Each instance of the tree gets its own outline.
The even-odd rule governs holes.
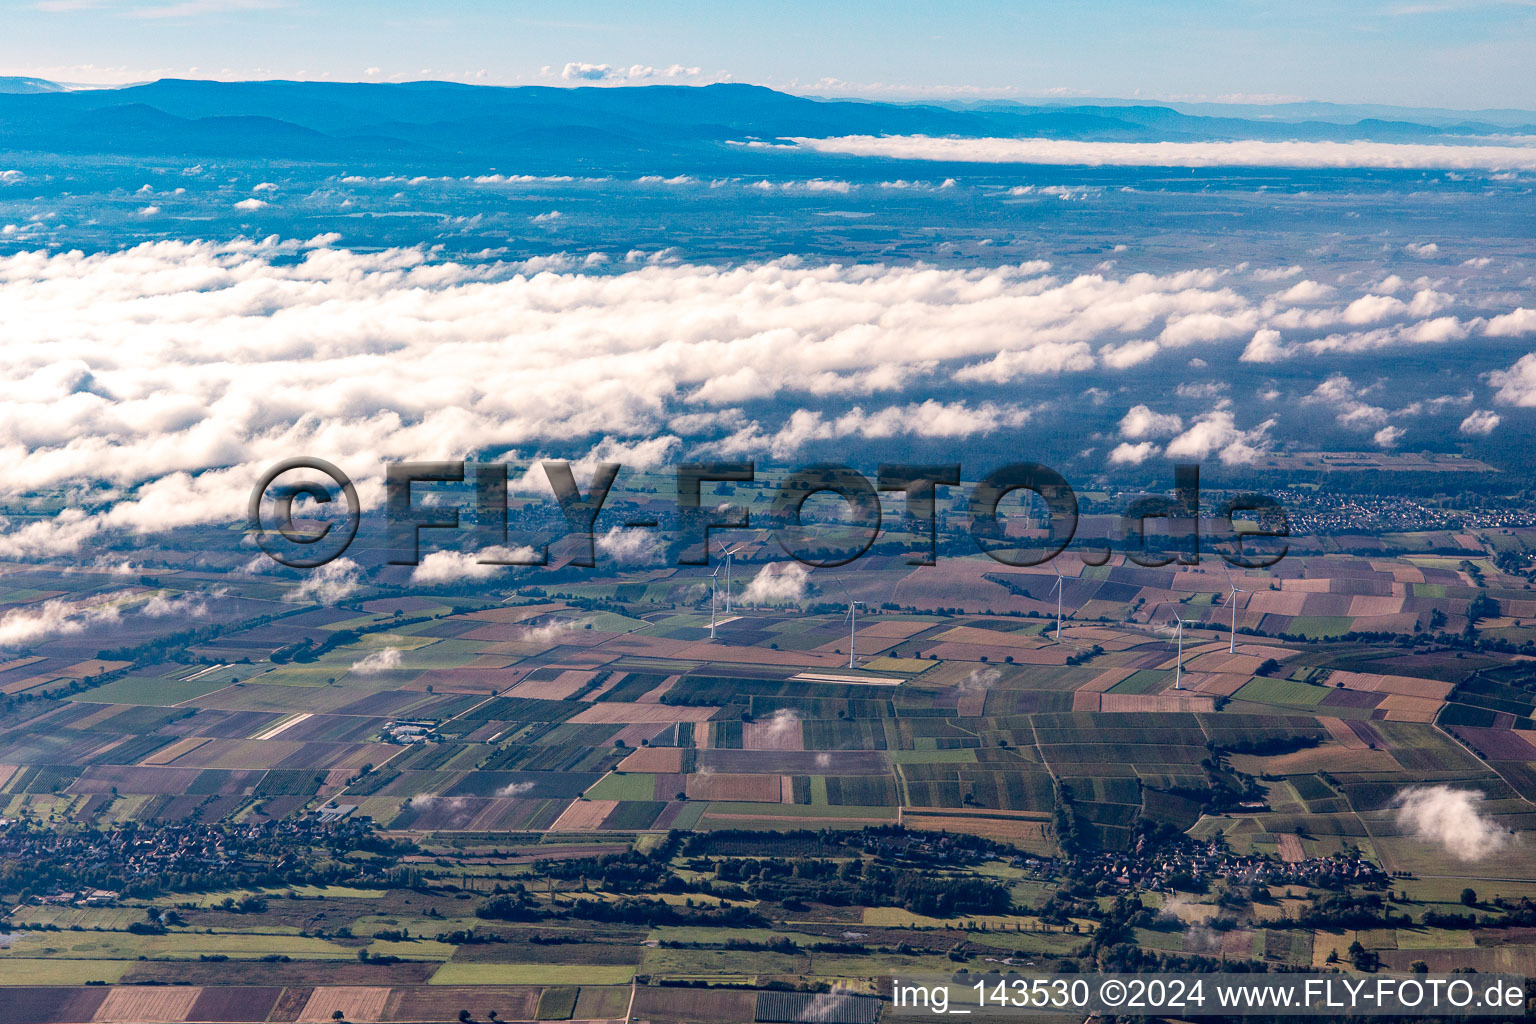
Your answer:
[[[1410,971],[1415,974],[1428,974],[1428,966],[1426,962],[1422,960],[1414,960],[1410,966]]]
[[[1360,941],[1356,940],[1348,947],[1347,955],[1356,968],[1363,971],[1374,971],[1379,967],[1380,961],[1377,954],[1364,948]]]
[[[1460,896],[1460,902],[1465,906],[1472,907],[1476,907],[1478,903],[1478,899],[1477,894],[1474,889],[1467,887],[1462,890]]]
[[[470,1012],[466,1009],[461,1009],[458,1014],[458,1020],[462,1022],[470,1021],[471,1017]]]
[[[1500,613],[1499,603],[1485,593],[1479,592],[1470,600],[1467,612],[1469,626],[1484,618],[1497,617]]]
[[[343,1021],[345,1016],[342,1010],[335,1010],[332,1014],[332,1019],[336,1021]]]

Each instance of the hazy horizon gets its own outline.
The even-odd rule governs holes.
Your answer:
[[[182,77],[236,80],[396,81],[425,79],[496,85],[750,82],[801,94],[896,99],[956,99],[1118,97],[1166,102],[1328,102],[1470,109],[1536,108],[1536,78],[1519,70],[1536,46],[1536,11],[1527,3],[1475,0],[1375,3],[1340,9],[1328,4],[1249,3],[1218,10],[1184,3],[1143,6],[1102,0],[1088,5],[980,3],[942,12],[914,4],[851,4],[830,12],[791,4],[722,10],[697,4],[673,5],[661,14],[607,2],[587,5],[578,20],[565,7],[533,2],[515,10],[480,2],[431,6],[405,0],[317,5],[277,0],[36,0],[10,12],[7,41],[0,43],[0,74],[99,85]]]

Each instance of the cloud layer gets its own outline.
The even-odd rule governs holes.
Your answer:
[[[979,138],[857,135],[826,138],[795,137],[787,140],[798,147],[817,152],[900,159],[959,162],[1113,166],[1349,168],[1503,170],[1536,170],[1536,147],[1493,145],[1450,145],[1307,141],[1273,142],[1246,140],[1226,142],[1097,142],[1035,138]]]
[[[0,258],[0,303],[7,311],[7,341],[0,354],[0,495],[61,490],[76,496],[60,514],[0,533],[0,556],[73,553],[106,531],[142,532],[241,517],[249,487],[268,465],[299,453],[319,453],[355,475],[366,506],[377,504],[385,461],[578,452],[643,468],[707,454],[789,458],[808,445],[845,439],[969,439],[1031,424],[1043,406],[1031,386],[1045,375],[1128,372],[1167,352],[1223,346],[1251,361],[1290,360],[1536,332],[1536,312],[1522,308],[1465,320],[1452,315],[1457,299],[1436,282],[1390,280],[1361,295],[1284,272],[1202,268],[1151,274],[1057,276],[1044,261],[969,268],[874,264],[807,264],[794,257],[737,266],[641,261],[621,264],[562,254],[518,264],[436,261],[423,249],[350,252],[327,239],[156,243],[105,253],[31,251]],[[1222,402],[1185,417],[1139,405],[1124,418],[1114,460],[1130,464],[1156,455],[1245,461],[1264,445],[1272,422]],[[1498,404],[1536,404],[1536,365],[1529,356],[1492,378]],[[356,571],[338,563],[329,574],[310,574],[314,596],[335,601],[356,584]],[[420,583],[495,570],[443,558],[421,568]],[[601,538],[609,557],[645,561],[636,539],[619,533]],[[1468,417],[1461,430],[1478,437],[1499,424],[1493,414]]]

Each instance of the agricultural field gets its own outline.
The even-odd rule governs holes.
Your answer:
[[[91,869],[31,877],[3,893],[0,1021],[435,1020],[456,1018],[722,1021],[790,1011],[729,985],[777,986],[786,998],[849,980],[1011,956],[1088,966],[1112,955],[1099,934],[1128,933],[1144,964],[1217,954],[1274,966],[1310,964],[1357,940],[1390,971],[1415,961],[1532,971],[1535,883],[1527,849],[1536,836],[1536,675],[1505,649],[1536,614],[1528,582],[1493,568],[1332,555],[1298,557],[1231,587],[1217,566],[1151,569],[1120,561],[1071,571],[1058,640],[1050,574],[964,559],[916,570],[880,558],[845,583],[863,601],[851,666],[837,596],[811,572],[799,609],[740,606],[715,624],[683,595],[707,572],[651,571],[645,583],[559,570],[527,589],[461,585],[419,597],[384,576],[334,605],[283,600],[296,583],[272,578],[233,588],[213,623],[172,646],[146,635],[38,642],[0,667],[17,681],[0,708],[0,853],[16,866],[45,838]],[[114,592],[115,579],[32,569],[0,576],[22,608],[32,592]],[[122,872],[103,851],[139,837],[201,851]],[[1435,832],[1434,808],[1447,801],[1486,827],[1470,840]],[[1475,595],[1499,602],[1499,619],[1466,627]],[[1182,650],[1157,608],[1172,603],[1186,620]],[[759,543],[739,556],[743,578],[771,550]],[[1135,902],[1083,898],[1085,879]],[[1341,927],[1362,914],[1382,917],[1375,928]]]

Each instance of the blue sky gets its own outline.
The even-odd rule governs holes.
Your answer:
[[[166,76],[356,80],[452,79],[490,84],[747,81],[800,92],[894,98],[1075,95],[1224,100],[1304,99],[1458,107],[1536,107],[1536,0],[1367,0],[1345,3],[1265,0],[1117,2],[887,2],[725,4],[667,0],[646,3],[368,0],[5,0],[6,30],[0,44],[0,73],[87,82],[132,81]]]

